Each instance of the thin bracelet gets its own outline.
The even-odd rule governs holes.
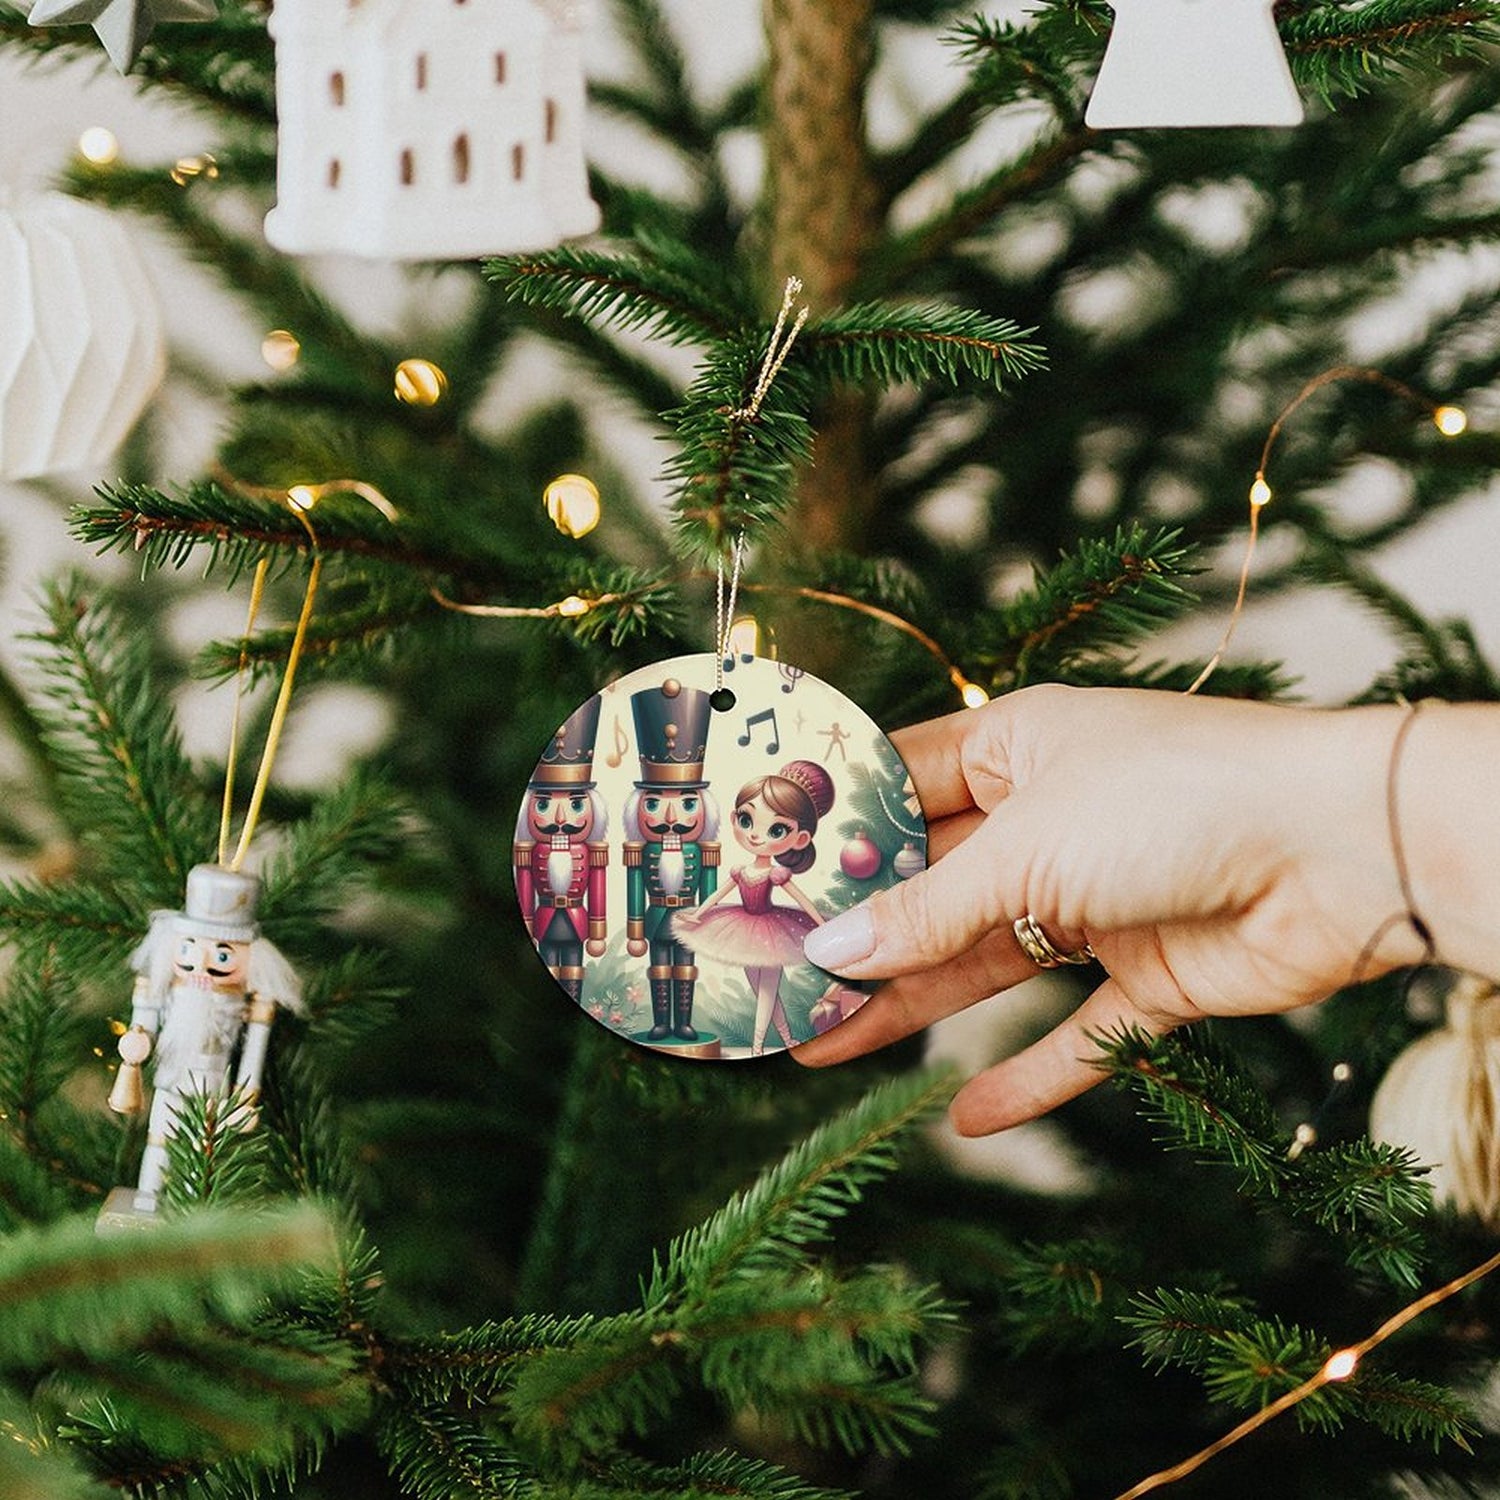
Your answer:
[[[1404,909],[1383,922],[1362,950],[1357,960],[1352,982],[1358,984],[1380,944],[1392,929],[1402,924],[1409,925],[1423,944],[1423,955],[1411,968],[1413,974],[1436,961],[1436,945],[1429,925],[1417,911],[1402,834],[1399,799],[1400,771],[1408,737],[1422,706],[1422,699],[1407,704],[1392,744],[1386,779],[1386,803],[1389,837]]]

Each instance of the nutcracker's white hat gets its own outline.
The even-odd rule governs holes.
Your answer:
[[[261,886],[258,877],[217,864],[202,864],[192,868],[187,876],[184,910],[175,914],[173,926],[179,935],[227,941],[254,941],[260,934],[255,918]]]

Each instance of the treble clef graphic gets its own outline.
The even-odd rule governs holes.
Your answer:
[[[778,663],[778,670],[785,680],[782,685],[781,691],[786,694],[792,693],[801,677],[805,675],[805,670],[787,663]]]
[[[613,769],[620,766],[629,747],[629,741],[618,717],[613,720],[613,727],[612,731],[614,746],[605,756],[606,764]]]

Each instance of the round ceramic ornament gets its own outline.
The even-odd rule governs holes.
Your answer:
[[[796,1046],[848,1018],[867,996],[804,959],[802,940],[818,924],[896,880],[893,857],[907,847],[925,852],[925,825],[906,768],[882,731],[838,690],[785,662],[739,654],[722,662],[706,653],[676,658],[632,672],[591,697],[559,726],[532,770],[518,817],[512,860],[522,916],[539,955],[567,998],[624,1039],[674,1055],[703,1060],[739,1060]],[[856,861],[853,875],[839,853],[855,838],[872,842],[881,858]]]

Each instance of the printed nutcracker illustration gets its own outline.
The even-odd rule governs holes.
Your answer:
[[[804,959],[801,943],[817,924],[922,866],[926,829],[905,767],[883,732],[836,688],[787,663],[736,651],[732,656],[686,655],[635,670],[593,695],[548,741],[529,777],[516,823],[513,869],[528,937],[564,994],[582,1013],[627,1041],[682,1059],[740,1061],[788,1049],[849,1018],[866,997]],[[615,819],[621,856],[611,861],[605,835]],[[732,856],[721,878],[721,838]]]
[[[520,907],[544,963],[571,999],[582,1001],[586,955],[597,958],[605,953],[608,849],[606,841],[608,814],[592,775],[601,700],[592,697],[565,722],[533,771],[519,816],[513,848],[513,863]]]
[[[189,1095],[220,1096],[238,1104],[240,1128],[254,1126],[272,1024],[278,1007],[303,1014],[301,982],[281,952],[261,935],[256,916],[261,886],[257,877],[224,866],[207,864],[194,867],[187,877],[184,910],[154,912],[149,932],[130,960],[136,975],[130,1025],[117,1044],[121,1062],[109,1103],[117,1113],[138,1113],[144,1105],[141,1068],[154,1049],[153,1099],[137,1186],[112,1191],[101,1215],[101,1224],[124,1222],[153,1214],[167,1175],[167,1141],[176,1131],[182,1103]]]
[[[641,776],[625,808],[623,854],[627,883],[627,947],[632,958],[646,957],[652,1020],[647,1041],[701,1043],[703,1057],[717,1053],[717,1038],[699,1035],[692,1022],[698,968],[693,951],[673,932],[673,916],[706,900],[715,893],[720,849],[716,840],[718,813],[703,776],[712,706],[709,693],[669,676],[657,686],[633,693],[630,698]]]

